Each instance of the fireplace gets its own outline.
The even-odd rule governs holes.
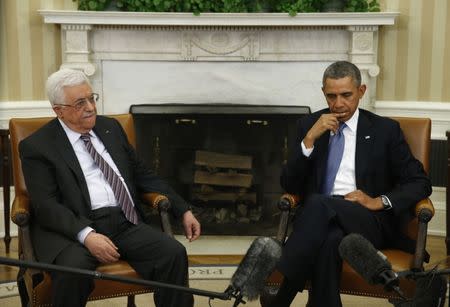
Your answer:
[[[277,200],[283,191],[278,183],[281,167],[288,154],[288,147],[294,140],[296,133],[296,121],[302,116],[311,112],[309,107],[282,106],[218,105],[151,104],[153,105],[132,105],[130,109],[135,121],[138,153],[161,177],[165,178],[178,193],[192,205],[192,210],[202,223],[203,234],[226,235],[273,235],[276,231],[278,217]]]

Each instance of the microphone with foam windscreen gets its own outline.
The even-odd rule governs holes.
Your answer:
[[[280,242],[272,238],[266,237],[258,237],[253,241],[240,264],[233,275],[229,287],[224,291],[237,298],[234,306],[237,306],[242,301],[242,297],[252,300],[257,299],[262,290],[269,275],[273,271],[281,256],[282,247]]]
[[[347,261],[350,266],[366,280],[369,284],[383,284],[385,291],[395,291],[403,298],[405,298],[399,287],[399,279],[397,273],[394,272],[391,265],[388,261],[386,256],[376,249],[369,241],[359,234],[349,234],[343,238],[339,246],[339,252],[342,258]]]

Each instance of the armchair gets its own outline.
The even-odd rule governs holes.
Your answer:
[[[18,225],[19,231],[18,237],[19,241],[19,259],[32,261],[36,261],[33,251],[30,234],[30,204],[22,171],[18,148],[20,142],[53,118],[47,117],[44,118],[11,119],[9,125],[11,140],[12,159],[15,193],[11,217],[12,221]],[[22,299],[28,300],[28,306],[50,306],[51,280],[50,274],[32,269],[20,270],[20,274],[23,278],[23,283],[18,281]],[[88,300],[95,300],[123,296],[128,296],[128,307],[135,306],[134,295],[154,291],[148,287],[105,280],[95,280],[95,288]],[[170,203],[165,196],[155,193],[147,193],[141,196],[144,201],[159,210],[163,230],[173,237],[168,214]],[[100,264],[96,270],[102,273],[118,275],[131,278],[140,278],[134,270],[126,261],[120,260],[111,264]],[[111,116],[119,121],[126,133],[131,144],[135,147],[135,134],[132,114],[124,114]]]
[[[434,214],[434,209],[430,199],[424,199],[417,204],[414,209],[415,218],[403,227],[403,231],[406,235],[416,241],[416,247],[415,254],[410,254],[401,250],[393,249],[388,249],[382,250],[392,265],[394,271],[413,270],[422,270],[424,260],[428,262],[428,256],[425,251],[427,231],[427,226]],[[426,118],[405,118],[397,117],[393,118],[399,122],[407,141],[414,156],[423,163],[424,169],[428,174],[429,166],[430,138],[431,128],[431,120]],[[342,270],[341,281],[341,293],[346,294],[385,298],[398,298],[395,292],[386,292],[381,285],[370,285],[344,261]],[[297,195],[285,194],[280,199],[278,206],[281,211],[280,222],[277,235],[278,240],[285,243],[289,223],[290,211],[299,205],[300,200]],[[261,305],[266,306],[271,299],[276,293],[282,281],[282,274],[276,270],[267,280],[265,288],[261,297]],[[415,289],[415,283],[410,280],[402,279],[399,286],[408,297],[413,297]],[[309,288],[308,283],[306,288]]]

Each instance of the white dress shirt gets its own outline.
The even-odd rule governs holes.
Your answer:
[[[89,193],[92,211],[93,210],[105,207],[119,206],[111,187],[104,176],[102,172],[89,153],[86,148],[83,141],[80,138],[81,134],[72,130],[62,121],[58,119],[62,126],[72,146],[77,157],[86,181]],[[91,137],[91,142],[95,149],[117,174],[122,181],[124,181],[116,165],[107,151],[104,145],[91,129],[89,133]],[[86,236],[95,229],[90,227],[86,227],[78,233],[77,238],[83,245]],[[127,186],[125,185],[128,193],[129,193]]]
[[[345,122],[346,126],[343,130],[345,141],[343,156],[339,167],[331,194],[334,195],[344,195],[356,190],[355,167],[356,138],[357,132],[357,126],[359,115],[359,109],[358,108],[349,120]],[[303,154],[308,158],[314,150],[314,146],[308,149],[304,144],[302,139],[301,145]],[[332,131],[330,135],[335,135]]]

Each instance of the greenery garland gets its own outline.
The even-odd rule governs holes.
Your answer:
[[[321,12],[323,8],[330,0],[116,0],[115,4],[117,8],[123,11],[150,12],[192,12],[196,15],[205,12],[236,13],[240,12],[244,13],[259,12],[287,12],[291,15],[304,12]],[[345,0],[344,12],[379,12],[380,8],[378,0]],[[107,9],[111,4],[111,0],[73,0],[78,2],[78,10],[88,10],[101,11]]]

